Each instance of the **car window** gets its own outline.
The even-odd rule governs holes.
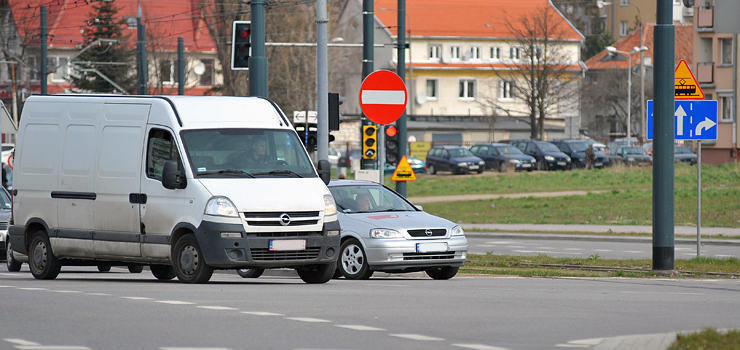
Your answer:
[[[523,154],[522,151],[515,147],[511,146],[504,146],[500,147],[497,147],[497,151],[502,154],[507,155],[518,155]]]
[[[694,153],[685,146],[676,146],[674,149],[674,153],[677,154],[692,154]]]
[[[533,143],[528,143],[527,145],[526,152],[536,153],[536,145]]]
[[[401,211],[416,211],[418,210],[404,200],[395,193],[383,186],[377,185],[350,185],[346,186],[333,186],[329,188],[340,210],[345,213],[350,214],[368,212]]]
[[[568,146],[564,143],[559,143],[555,145],[557,145],[559,150],[563,152],[567,152],[569,151]]]
[[[630,155],[641,155],[645,154],[645,151],[640,147],[624,147],[623,149],[622,147],[623,153],[623,154]]]
[[[486,146],[475,146],[471,147],[470,151],[475,154],[475,153],[479,153],[479,147],[481,151],[481,152],[485,152],[485,150]]]
[[[9,196],[7,191],[0,189],[0,209],[4,209],[9,210],[11,209],[11,200]]]
[[[440,155],[444,158],[449,158],[449,154],[447,150],[442,150],[442,155]]]
[[[552,144],[548,142],[538,142],[537,145],[543,152],[559,152],[559,149],[555,146]]]
[[[449,153],[450,157],[472,157],[473,155],[470,151],[464,148],[456,148],[447,150]]]
[[[577,142],[571,142],[569,145],[573,152],[585,152],[589,145],[589,142],[585,141],[581,141]]]

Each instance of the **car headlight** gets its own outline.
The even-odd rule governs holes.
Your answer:
[[[337,220],[337,209],[335,203],[335,202],[332,196],[328,194],[325,194],[324,197],[325,208],[324,211],[324,220],[325,222],[329,221],[333,221]]]
[[[511,163],[516,164],[520,164],[521,162],[521,161],[516,159],[512,159],[508,161]]]
[[[480,165],[485,165],[485,161],[482,160],[477,163]]]
[[[234,204],[226,197],[213,197],[207,202],[204,214],[209,215],[231,217],[238,217],[238,211]]]
[[[456,226],[452,228],[451,232],[451,236],[463,236],[464,234],[464,233],[463,229],[459,226]]]
[[[566,157],[566,161],[569,162],[573,161],[572,160],[570,157]]]
[[[545,156],[545,158],[544,156],[545,160],[550,161],[554,161],[555,159],[554,157],[550,156]]]
[[[465,162],[461,162],[457,163],[457,166],[460,167],[466,167],[467,165],[467,163]]]
[[[372,229],[370,232],[370,237],[375,238],[382,239],[386,239],[403,238],[403,235],[398,231],[390,229]]]

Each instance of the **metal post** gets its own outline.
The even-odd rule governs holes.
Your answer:
[[[405,37],[406,23],[406,0],[398,0],[398,11],[397,15],[398,21],[398,26],[397,30],[398,38],[398,57],[397,72],[399,76],[405,83],[406,79],[405,75],[406,69],[405,65],[406,61],[405,57],[406,35]],[[405,109],[403,113],[396,123],[398,129],[399,137],[398,135],[399,158],[403,157],[406,153],[407,141],[407,115]],[[401,195],[406,197],[407,185],[405,181],[396,181],[396,191]]]
[[[144,68],[143,54],[144,48],[144,31],[143,24],[141,18],[142,11],[140,5],[137,8],[137,36],[136,47],[137,51],[136,55],[137,63],[137,95],[145,95]]]
[[[40,6],[40,19],[41,23],[40,34],[40,45],[41,51],[40,68],[41,95],[48,95],[47,86],[47,77],[48,73],[47,56],[47,6]]]
[[[362,76],[363,80],[374,71],[374,0],[365,0],[363,3],[363,57]],[[360,161],[360,169],[370,169],[374,168],[374,161],[361,158]],[[363,112],[363,116],[359,130],[360,134],[360,140],[363,141],[363,126],[373,124],[365,117]]]
[[[701,140],[698,140],[697,143],[697,257],[700,257],[701,235],[700,233],[701,229]]]
[[[268,97],[268,62],[265,51],[265,4],[264,0],[251,0],[251,55],[249,61],[249,95],[253,96]]]
[[[627,120],[627,146],[631,146],[631,71],[632,51],[628,55],[628,97]]]
[[[674,89],[675,79],[675,28],[672,21],[673,1],[669,0],[657,0],[657,22],[654,33],[655,78],[654,83],[654,148],[653,185],[653,270],[674,270],[675,263],[674,258],[675,251],[674,246],[675,234],[674,219],[674,170],[675,106]]]
[[[327,31],[328,20],[327,9],[327,0],[317,0],[317,13],[316,17],[317,29],[317,129],[317,155],[319,160],[328,160],[329,137],[328,100],[328,72]]]
[[[184,95],[185,78],[184,69],[185,65],[184,56],[184,42],[182,37],[178,37],[178,67],[177,65],[178,73],[178,95]]]

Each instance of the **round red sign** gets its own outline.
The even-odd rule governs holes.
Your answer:
[[[390,124],[397,120],[405,111],[407,104],[407,96],[406,87],[403,81],[398,75],[393,72],[385,70],[380,70],[372,73],[365,78],[361,86],[359,99],[361,108],[366,117],[377,124]]]

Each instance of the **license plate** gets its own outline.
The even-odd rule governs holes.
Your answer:
[[[603,163],[598,162],[600,163],[595,163],[594,166],[598,167],[603,166]]]
[[[479,169],[479,166],[477,165],[472,165],[468,167],[470,168],[468,169],[474,170]]]
[[[526,168],[532,167],[531,166],[531,164],[522,164],[521,167]]]
[[[449,249],[447,243],[417,243],[416,246],[416,250],[418,253],[439,252],[445,252]]]
[[[287,251],[306,250],[306,240],[271,240],[269,243],[269,251]]]
[[[557,162],[557,165],[561,166],[565,166],[566,164],[566,162]]]

